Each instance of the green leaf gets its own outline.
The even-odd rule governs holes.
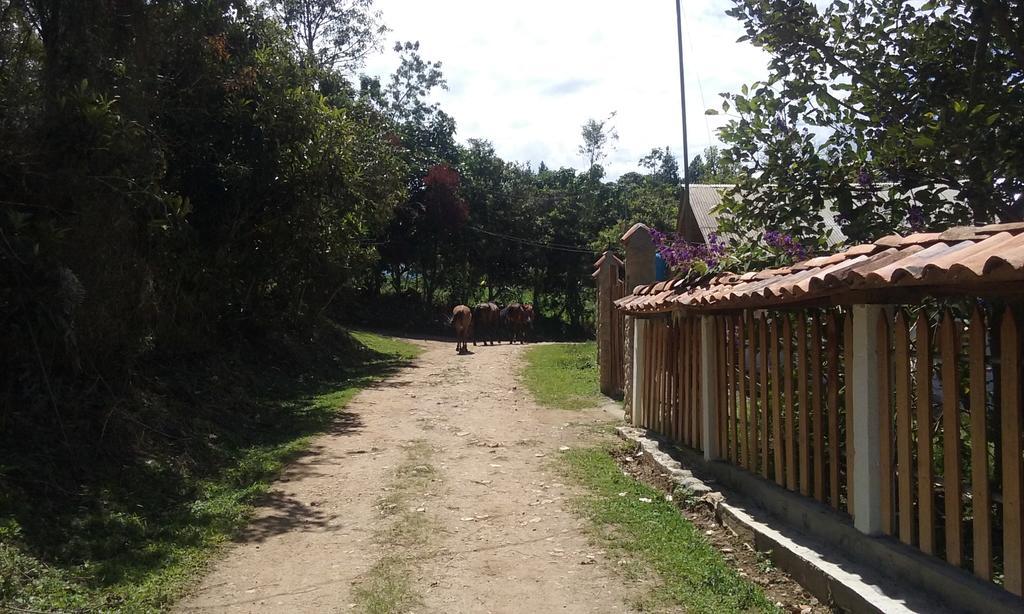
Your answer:
[[[1000,117],[1001,113],[997,112],[990,115],[986,118],[986,125],[990,126],[994,124]]]
[[[715,109],[711,108],[705,110],[704,114],[707,115],[718,115],[719,111]]]
[[[912,140],[912,143],[918,147],[924,149],[932,147],[934,144],[934,140],[930,137],[923,135],[919,135]]]

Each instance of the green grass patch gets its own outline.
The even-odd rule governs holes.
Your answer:
[[[538,345],[527,350],[525,355],[527,363],[524,375],[526,384],[539,404],[561,409],[576,410],[591,407],[599,403],[602,398],[599,388],[596,342],[586,342],[584,343],[565,343]]]
[[[624,475],[606,448],[587,448],[566,452],[562,457],[567,473],[587,488],[588,494],[578,500],[580,512],[591,521],[594,535],[612,555],[624,559],[628,564],[620,566],[624,572],[638,578],[649,578],[654,571],[658,581],[632,604],[642,611],[667,609],[697,612],[779,612],[756,585],[742,578],[704,538],[694,525],[684,518],[663,493]]]
[[[354,584],[354,597],[359,611],[368,614],[385,614],[411,611],[423,601],[412,579],[417,560],[422,557],[439,530],[438,521],[424,508],[412,508],[413,502],[420,502],[425,495],[435,489],[441,480],[440,474],[430,462],[434,450],[424,441],[414,441],[405,448],[405,459],[396,469],[387,494],[376,502],[385,520],[375,531],[375,540],[387,554],[383,557]]]
[[[169,607],[201,572],[219,547],[246,525],[255,503],[285,466],[306,451],[310,438],[329,429],[359,429],[359,418],[343,409],[360,389],[394,371],[420,352],[416,346],[361,331],[350,336],[335,330],[333,352],[320,345],[322,368],[311,373],[277,368],[273,362],[233,365],[214,378],[201,367],[173,382],[192,392],[205,385],[194,405],[185,404],[169,385],[146,401],[163,403],[161,412],[141,413],[145,420],[164,419],[159,428],[168,438],[155,439],[151,449],[119,457],[94,459],[76,492],[55,483],[47,491],[26,486],[0,493],[0,605],[35,611],[151,612]],[[62,470],[40,463],[39,474]]]

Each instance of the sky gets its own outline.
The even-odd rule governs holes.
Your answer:
[[[682,141],[675,11],[674,0],[520,0],[512,3],[489,0],[377,0],[376,4],[389,28],[384,51],[368,59],[367,73],[386,78],[397,65],[397,56],[391,49],[395,41],[418,40],[423,58],[440,61],[450,89],[434,96],[457,123],[456,139],[463,143],[472,138],[488,139],[504,160],[581,169],[587,165],[579,151],[581,126],[588,118],[603,119],[613,112],[619,140],[603,164],[610,179],[638,168],[638,160],[655,147],[668,146],[681,159]],[[724,14],[732,0],[683,0],[689,146],[690,159],[710,144],[717,144],[716,129],[726,118],[704,115],[708,107],[720,108],[720,92],[737,92],[741,85],[766,77],[767,55],[747,43],[735,42],[743,33],[738,21]]]

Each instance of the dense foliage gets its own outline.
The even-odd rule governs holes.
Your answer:
[[[1020,220],[1024,214],[1024,76],[1024,15],[1021,2],[1001,0],[931,0],[923,3],[898,0],[842,0],[824,5],[806,0],[736,0],[729,13],[744,23],[747,39],[770,54],[769,78],[727,96],[722,109],[733,118],[721,132],[726,159],[747,169],[724,211],[725,229],[742,237],[765,228],[789,232],[805,243],[813,244],[825,234],[824,206],[831,202],[845,233],[857,242],[895,231],[944,228],[953,225]],[[947,187],[958,199],[941,198]]]
[[[46,609],[145,609],[173,598],[172,589],[149,582],[161,569],[181,580],[212,536],[227,535],[256,491],[245,464],[300,426],[304,435],[326,427],[330,407],[306,430],[304,402],[277,388],[286,381],[321,394],[318,382],[360,377],[366,357],[333,322],[364,322],[375,326],[442,325],[453,304],[485,298],[533,301],[542,333],[586,335],[592,325],[592,266],[597,250],[616,244],[625,225],[640,219],[667,227],[675,218],[679,173],[666,149],[619,182],[608,181],[599,162],[613,141],[611,123],[603,122],[586,171],[504,162],[487,141],[456,142],[456,122],[430,96],[445,84],[441,63],[426,59],[415,41],[393,44],[399,68],[382,80],[359,74],[364,57],[384,48],[385,27],[371,0],[101,2],[97,0],[0,0],[0,339],[0,600]],[[224,497],[209,499],[207,490],[222,481]],[[204,507],[209,500],[228,501],[215,512]]]
[[[0,335],[0,448],[36,447],[72,455],[76,449],[108,450],[131,438],[130,451],[158,434],[139,424],[137,382],[176,363],[259,342],[299,342],[315,337],[325,318],[382,325],[440,325],[453,303],[486,299],[534,302],[542,329],[557,334],[586,335],[591,325],[592,263],[634,220],[671,226],[678,197],[678,166],[668,150],[655,150],[641,162],[644,171],[610,182],[599,163],[615,139],[611,118],[582,126],[587,171],[504,162],[487,141],[456,142],[456,122],[430,96],[445,84],[441,63],[423,58],[418,42],[397,43],[398,69],[387,79],[359,75],[365,56],[384,47],[385,27],[370,0],[291,0],[267,3],[226,0],[108,3],[98,1],[0,0]],[[0,457],[0,482],[17,474]]]

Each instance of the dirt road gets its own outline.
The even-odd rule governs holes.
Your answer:
[[[453,343],[421,342],[426,350],[413,367],[358,395],[341,416],[334,432],[317,438],[308,454],[292,465],[258,510],[253,523],[193,593],[179,605],[179,611],[290,612],[411,611],[422,612],[625,612],[631,593],[609,559],[586,539],[584,523],[571,512],[572,485],[563,484],[552,462],[562,446],[578,446],[594,433],[592,425],[614,419],[606,410],[570,412],[537,407],[518,380],[523,353],[521,346],[476,347],[473,356],[455,356]]]

